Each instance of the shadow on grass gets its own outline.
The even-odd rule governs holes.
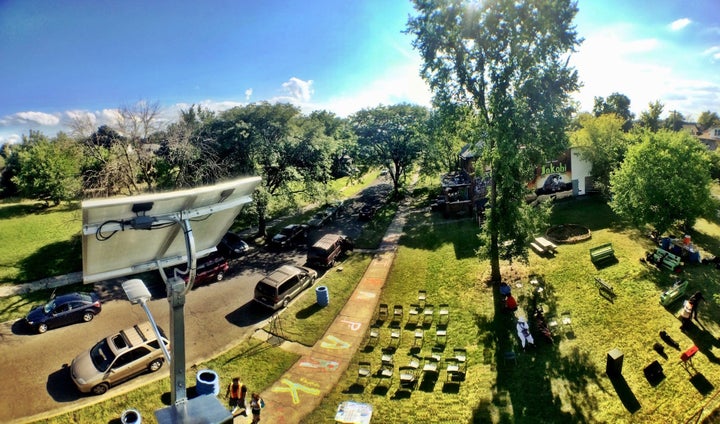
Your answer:
[[[78,234],[73,236],[70,240],[53,243],[44,246],[22,260],[18,262],[19,271],[16,277],[11,282],[15,283],[20,282],[29,282],[39,280],[49,276],[62,275],[82,270],[82,257],[81,236]]]
[[[317,303],[314,303],[299,311],[295,315],[297,319],[306,319],[308,318],[325,307],[321,306]]]
[[[691,383],[701,395],[706,396],[710,394],[710,393],[714,391],[714,385],[708,381],[704,375],[700,373],[697,373],[690,378]]]
[[[343,391],[343,393],[348,394],[359,394],[363,393],[365,389],[365,385],[358,383],[352,383],[348,388]]]
[[[627,383],[623,375],[617,376],[610,376],[610,380],[619,398],[625,407],[630,413],[634,413],[639,410],[641,406],[637,398],[634,394],[632,390]]]
[[[408,399],[411,397],[412,391],[408,389],[399,389],[395,391],[395,393],[389,398],[392,400],[399,400]]]

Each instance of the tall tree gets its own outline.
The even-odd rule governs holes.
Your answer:
[[[581,156],[592,164],[592,174],[596,187],[606,195],[609,195],[609,182],[612,171],[618,168],[622,162],[628,146],[626,134],[623,130],[624,119],[615,114],[604,114],[597,117],[590,114],[582,114],[577,118],[581,128],[571,133],[572,146],[584,147],[579,150]]]
[[[648,110],[642,112],[638,123],[639,126],[652,132],[657,132],[661,127],[662,122],[660,118],[662,114],[664,108],[663,104],[656,100],[656,101],[648,104]]]
[[[697,122],[701,129],[704,131],[714,126],[720,126],[720,118],[716,112],[712,112],[708,110],[703,112],[698,116]]]
[[[567,147],[566,125],[570,117],[569,94],[578,88],[576,72],[568,66],[567,55],[580,43],[572,21],[577,12],[576,3],[570,0],[544,1],[519,0],[473,1],[451,0],[414,0],[418,16],[409,18],[408,31],[416,36],[414,44],[423,57],[422,75],[429,83],[438,104],[455,103],[471,105],[476,116],[479,130],[476,139],[482,142],[482,165],[490,170],[489,215],[485,222],[485,247],[491,263],[491,277],[497,284],[500,280],[500,242],[511,241],[509,249],[503,249],[503,257],[527,256],[526,241],[531,230],[525,216],[526,182],[530,180],[535,166],[556,155]]]
[[[613,93],[605,99],[601,97],[595,97],[593,111],[596,117],[605,114],[613,113],[624,119],[623,130],[627,132],[632,128],[634,115],[630,110],[630,99],[623,94],[615,92]]]
[[[685,118],[679,111],[674,110],[670,112],[668,118],[664,122],[664,128],[675,132],[680,131],[685,123]]]
[[[628,149],[627,155],[621,167],[613,173],[610,180],[613,196],[610,206],[619,215],[638,227],[648,224],[652,225],[658,233],[663,233],[674,225],[680,224],[690,228],[698,218],[706,215],[708,211],[715,210],[711,204],[710,182],[710,166],[707,149],[693,136],[684,132],[672,132],[664,130],[656,133],[647,132],[637,135],[639,141]]]
[[[370,109],[364,109],[354,114],[350,119],[358,139],[358,145],[362,155],[362,159],[366,164],[385,166],[388,170],[393,182],[394,195],[398,196],[400,187],[407,173],[420,156],[426,141],[426,133],[424,129],[429,115],[427,109],[421,106],[406,104],[400,104],[389,106],[380,106]]]
[[[473,144],[476,133],[474,126],[475,122],[472,107],[452,103],[433,108],[428,125],[429,141],[422,155],[422,173],[426,175],[435,175],[439,172],[449,172],[455,170],[458,165],[458,151],[467,144]]]
[[[80,170],[82,162],[82,147],[64,133],[60,132],[54,140],[50,140],[40,133],[31,131],[29,136],[24,139],[23,146],[18,155],[20,169],[17,175],[12,178],[24,197],[41,200],[47,204],[51,202],[56,205],[63,201],[77,199],[81,188]]]

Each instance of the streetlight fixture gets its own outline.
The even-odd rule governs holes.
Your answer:
[[[171,357],[164,342],[153,316],[147,305],[147,301],[151,300],[151,294],[141,279],[131,279],[122,283],[122,287],[129,301],[133,304],[140,304],[144,310],[151,324],[167,362],[171,365]]]

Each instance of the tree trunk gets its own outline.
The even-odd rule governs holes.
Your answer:
[[[499,285],[501,278],[499,255],[498,240],[499,236],[498,223],[500,219],[497,204],[497,177],[494,167],[491,173],[490,204],[490,214],[488,226],[488,229],[490,233],[490,250],[489,252],[491,268],[491,280],[494,285]]]

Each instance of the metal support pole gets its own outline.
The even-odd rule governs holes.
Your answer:
[[[196,269],[196,260],[194,239],[189,219],[185,218],[179,222],[183,229],[188,255],[189,278],[187,285],[181,278],[172,278],[168,283],[168,297],[170,304],[170,324],[172,357],[171,368],[171,403],[175,405],[181,404],[187,401],[185,366],[185,334],[184,309],[186,293],[192,288],[195,279]]]

